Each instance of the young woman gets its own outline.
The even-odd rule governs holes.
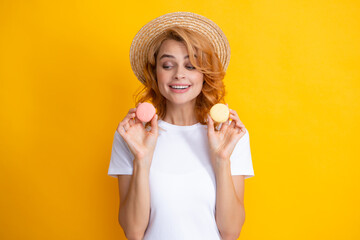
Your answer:
[[[227,39],[219,27],[212,21],[202,16],[187,12],[176,12],[163,15],[146,24],[134,38],[130,51],[130,61],[135,74],[144,85],[144,89],[138,96],[136,106],[144,102],[151,102],[155,107],[157,112],[149,123],[143,123],[135,116],[136,108],[132,108],[119,124],[115,133],[108,175],[118,177],[120,198],[119,223],[128,239],[163,240],[238,239],[245,220],[244,199],[244,179],[254,176],[250,149],[249,134],[235,110],[230,109],[230,119],[222,124],[214,122],[209,115],[210,108],[215,104],[224,101],[225,89],[223,80],[230,57],[230,50]]]

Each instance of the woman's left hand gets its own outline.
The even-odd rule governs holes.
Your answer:
[[[229,118],[226,122],[222,123],[220,130],[216,130],[214,127],[214,123],[209,114],[208,117],[208,139],[210,151],[210,155],[212,159],[228,161],[237,143],[242,137],[246,133],[246,129],[244,125],[240,120],[235,110],[230,109],[230,114]],[[232,119],[231,123],[229,126],[230,119]]]

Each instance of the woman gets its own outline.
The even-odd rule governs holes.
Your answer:
[[[118,177],[120,199],[119,222],[128,239],[172,240],[177,239],[185,240],[190,239],[237,239],[245,220],[244,201],[244,179],[254,176],[251,157],[248,131],[240,120],[235,110],[230,109],[230,120],[222,124],[214,123],[209,114],[210,109],[215,103],[224,102],[225,91],[223,82],[230,55],[227,39],[218,26],[210,20],[197,14],[185,12],[177,12],[163,15],[146,24],[134,38],[130,52],[131,65],[136,76],[144,85],[144,90],[137,101],[136,107],[143,102],[150,101],[156,108],[157,112],[149,123],[143,123],[135,116],[136,108],[132,108],[120,123],[115,133],[111,158],[108,174]]]

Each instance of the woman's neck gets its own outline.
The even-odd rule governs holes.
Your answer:
[[[185,126],[190,126],[195,124],[199,122],[196,118],[195,111],[195,103],[189,103],[181,105],[176,105],[169,103],[167,103],[167,108],[165,117],[162,120],[169,123],[174,125]]]

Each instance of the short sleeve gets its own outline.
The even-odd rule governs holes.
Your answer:
[[[251,154],[250,147],[250,142],[249,133],[247,129],[246,128],[246,132],[241,139],[240,139],[235,147],[233,152],[230,158],[231,166],[231,174],[234,175],[245,175],[245,179],[249,178],[254,176],[254,172],[253,167]]]
[[[119,133],[115,131],[113,143],[112,148],[110,163],[108,171],[108,175],[114,177],[118,177],[115,175],[132,175],[133,171],[133,160],[134,158],[126,143]]]

